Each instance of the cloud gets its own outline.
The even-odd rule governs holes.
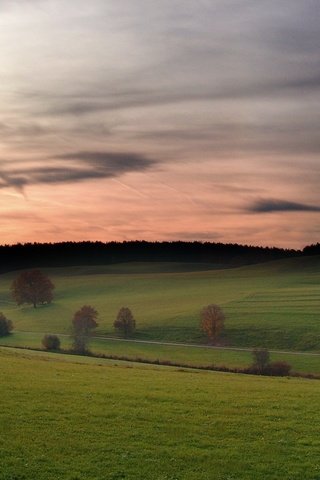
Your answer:
[[[199,141],[206,141],[213,153],[241,150],[247,153],[276,152],[290,154],[303,151],[312,154],[320,150],[316,127],[319,123],[319,112],[315,107],[320,92],[319,41],[318,19],[314,12],[314,0],[252,1],[230,0],[200,1],[200,6],[189,0],[185,2],[164,0],[158,3],[147,0],[93,1],[78,0],[76,8],[60,0],[53,2],[42,0],[42,13],[36,9],[32,18],[26,14],[23,0],[5,0],[5,4],[15,3],[21,6],[21,10],[12,16],[12,21],[19,19],[19,25],[8,23],[3,40],[7,47],[3,69],[12,75],[4,78],[2,88],[12,92],[1,107],[3,117],[6,106],[11,124],[4,125],[4,142],[32,149],[43,140],[44,135],[58,135],[64,138],[49,138],[50,146],[71,141],[74,134],[86,138],[86,145],[77,147],[91,149],[95,139],[104,142],[106,128],[117,119],[117,127],[111,132],[115,142],[124,143],[132,132],[149,141],[166,143],[169,148],[193,143],[197,149]],[[18,25],[23,35],[18,49],[14,48]],[[203,130],[193,131],[201,116]],[[91,128],[81,132],[87,122],[92,123]],[[39,67],[38,75],[34,75],[33,64]],[[188,124],[188,117],[195,120]]]
[[[51,159],[48,166],[43,167],[41,161],[41,166],[32,166],[26,167],[21,165],[13,169],[6,167],[7,163],[3,163],[4,168],[0,172],[0,188],[13,187],[18,189],[22,189],[26,186],[40,183],[51,184],[77,182],[85,180],[95,179],[114,178],[130,172],[141,172],[149,169],[155,165],[156,161],[139,154],[131,153],[97,152],[93,151],[82,151],[59,155]]]
[[[174,85],[160,88],[155,86],[151,87],[147,85],[143,91],[137,89],[129,91],[110,88],[106,90],[104,86],[95,86],[95,91],[87,90],[78,95],[72,94],[51,95],[47,92],[38,92],[31,96],[35,113],[53,116],[69,115],[74,116],[83,116],[101,112],[111,112],[138,108],[159,107],[192,102],[212,102],[230,100],[253,100],[266,97],[291,96],[299,93],[316,93],[320,91],[320,72],[305,73],[305,75],[297,74],[296,77],[273,79],[251,79],[244,82],[240,81],[231,85],[221,83],[216,85],[203,85],[184,87]],[[133,83],[139,79],[132,79]],[[210,56],[208,51],[208,61]]]
[[[301,203],[282,200],[272,199],[262,199],[255,201],[252,205],[248,207],[247,211],[254,213],[262,213],[285,212],[320,212],[320,207]]]

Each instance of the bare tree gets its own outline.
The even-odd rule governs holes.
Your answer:
[[[261,373],[265,371],[268,366],[270,362],[270,354],[268,350],[263,348],[259,348],[261,349],[255,349],[252,351],[253,359],[253,367],[257,369],[257,371],[261,372]]]

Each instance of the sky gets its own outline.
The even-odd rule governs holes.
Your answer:
[[[0,193],[1,243],[83,240],[197,240],[299,248],[318,241],[320,236],[320,134],[320,1],[316,0],[93,0],[0,0]]]

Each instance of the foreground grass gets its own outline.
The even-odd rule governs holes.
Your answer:
[[[116,366],[100,361],[101,365],[94,364],[92,360],[75,357],[66,361],[64,356],[26,352],[22,353],[0,349],[1,410],[0,417],[1,480],[57,480],[103,480],[107,479],[184,480],[263,480],[267,479],[316,480],[320,475],[319,448],[319,403],[320,397],[319,382],[309,380],[268,378],[206,372],[181,371],[177,369]]]
[[[2,275],[0,285],[0,310],[13,320],[17,330],[40,332],[47,331],[69,333],[72,314],[87,302],[99,310],[99,334],[114,335],[113,322],[120,307],[129,306],[134,312],[138,327],[137,338],[187,342],[205,342],[199,328],[199,311],[207,303],[216,303],[222,306],[227,315],[225,335],[223,340],[226,344],[238,346],[263,346],[273,349],[320,350],[320,256],[289,259],[233,269],[200,271],[200,268],[212,268],[212,265],[164,264],[124,264],[101,267],[80,267],[52,269],[47,271],[56,286],[56,296],[53,305],[36,309],[28,307],[17,308],[10,299],[9,288],[16,273]]]
[[[112,340],[92,339],[90,342],[90,348],[93,353],[109,355],[127,356],[133,359],[137,357],[152,360],[156,360],[178,362],[194,366],[205,365],[210,365],[225,366],[231,368],[244,368],[249,366],[252,362],[252,355],[250,351],[224,350],[220,349],[189,347],[137,343],[118,340]],[[272,353],[271,356],[272,361],[279,360],[288,362],[294,371],[302,373],[307,373],[320,374],[320,356],[316,356],[308,353],[302,354],[289,353]],[[16,332],[9,336],[0,338],[0,345],[24,347],[41,348],[41,340],[43,335],[38,333],[33,333],[29,334],[21,332]],[[71,342],[69,338],[61,336],[61,347],[67,349],[71,347]]]

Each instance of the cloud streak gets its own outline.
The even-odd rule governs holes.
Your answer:
[[[293,202],[284,200],[270,199],[261,199],[256,201],[251,205],[246,210],[252,213],[266,213],[289,212],[320,212],[320,206],[315,206],[297,202]]]
[[[18,189],[22,189],[28,185],[69,183],[95,179],[115,178],[127,173],[138,172],[142,172],[155,166],[156,161],[135,153],[94,152],[90,151],[80,151],[78,152],[68,153],[56,156],[55,158],[50,160],[48,166],[22,167],[11,169],[5,168],[0,171],[0,188],[13,187]],[[55,162],[54,166],[49,164]]]

